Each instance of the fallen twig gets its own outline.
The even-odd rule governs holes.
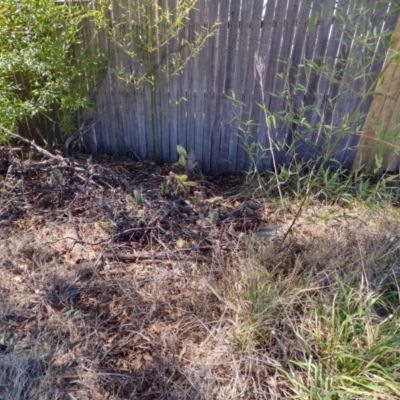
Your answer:
[[[131,228],[124,231],[116,234],[114,235],[110,238],[105,239],[95,242],[89,242],[82,240],[78,239],[75,235],[69,236],[65,236],[61,238],[51,241],[43,242],[46,244],[53,244],[63,240],[71,240],[75,242],[73,243],[76,243],[93,246],[105,243],[106,242],[110,242],[114,239],[127,233],[138,231],[155,230],[160,230],[164,233],[167,233],[160,227],[145,227],[141,228]]]
[[[62,160],[60,159],[63,159],[59,156],[54,155],[48,151],[39,146],[32,141],[25,138],[15,133],[13,133],[13,136],[18,139],[26,143],[34,149],[39,153],[52,159]]]
[[[174,252],[151,253],[144,253],[135,255],[133,254],[120,254],[108,252],[104,254],[105,257],[114,258],[120,261],[127,261],[150,260],[158,260],[169,259],[173,258],[177,260],[187,260],[187,256],[182,256]]]

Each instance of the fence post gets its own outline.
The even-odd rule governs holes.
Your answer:
[[[392,59],[391,54],[400,50],[400,17],[393,33],[393,43],[387,54],[383,69],[383,74],[375,91],[377,93],[374,97],[369,110],[353,164],[353,171],[362,167],[363,172],[370,173],[375,170],[377,156],[381,157],[382,163],[380,166],[380,171],[395,171],[400,161],[400,155],[395,152],[395,147],[400,147],[400,63],[398,59]]]

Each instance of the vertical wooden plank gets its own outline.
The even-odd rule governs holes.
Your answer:
[[[205,51],[206,63],[206,69],[205,76],[206,74],[204,105],[204,115],[205,113],[203,132],[203,161],[201,166],[202,170],[205,174],[211,174],[212,142],[212,130],[213,110],[215,106],[215,89],[216,85],[215,78],[215,72],[217,68],[217,47],[216,49],[217,34],[215,34],[207,42]],[[211,2],[207,2],[208,10],[208,19],[207,23],[210,28],[217,22],[220,3],[220,0],[215,0]]]
[[[289,72],[288,83],[292,97],[292,98],[288,105],[291,109],[292,115],[299,115],[298,111],[302,106],[304,98],[304,94],[302,90],[299,90],[302,80],[304,85],[303,67],[301,66],[304,56],[304,49],[307,38],[307,30],[310,19],[311,9],[305,2],[301,2],[296,23],[296,29],[291,60],[290,59],[291,67]],[[292,145],[298,129],[297,124],[293,122],[289,128],[289,136],[286,140]]]
[[[127,91],[127,97],[126,102],[127,112],[129,116],[130,147],[128,154],[131,156],[135,157],[140,154],[139,147],[140,137],[140,133],[138,129],[138,117],[137,112],[138,108],[137,101],[137,91],[132,83],[128,84]],[[125,1],[125,4],[127,4],[127,14],[130,25],[135,19],[135,12],[134,5],[130,2]],[[135,69],[134,62],[129,55],[124,67],[127,75],[131,74]],[[133,44],[126,44],[128,52],[133,50]]]
[[[127,71],[127,66],[129,65],[130,59],[129,55],[127,54],[125,49],[125,51],[120,53],[118,67],[124,77],[124,81],[120,83],[121,111],[122,122],[123,136],[124,140],[123,142],[123,146],[120,150],[120,154],[128,154],[127,152],[133,150],[133,144],[132,139],[133,135],[132,128],[132,122],[130,106],[132,101],[131,98],[130,84],[128,81],[129,77]],[[129,7],[129,3],[125,3],[122,11],[123,15],[122,16],[126,24],[130,24]],[[127,47],[127,44],[124,45]]]
[[[163,14],[162,5],[162,1],[157,0],[156,4],[155,13],[155,37],[156,49],[154,55],[154,60],[153,65],[156,70],[154,80],[155,78],[154,89],[155,90],[154,97],[154,112],[155,124],[156,136],[155,134],[156,142],[156,157],[158,162],[163,162],[162,147],[162,121],[161,123],[162,115],[161,90],[160,86],[162,79],[161,66],[163,53],[163,49],[161,48],[162,30],[161,23]]]
[[[188,76],[187,77],[187,91],[186,95],[187,103],[187,124],[186,129],[187,133],[186,140],[187,151],[195,150],[195,122],[196,102],[195,83],[196,79],[195,74],[199,71],[196,67],[196,57],[190,60],[187,67]],[[189,17],[188,30],[188,37],[190,42],[193,43],[195,39],[196,25],[197,18],[197,14],[196,10],[191,10]]]
[[[98,133],[97,140],[97,147],[96,151],[99,153],[104,153],[108,147],[108,111],[106,107],[106,102],[105,93],[108,93],[109,89],[109,81],[108,77],[109,71],[108,65],[105,72],[104,70],[104,76],[101,81],[96,95],[96,100],[98,103],[98,112],[99,120],[96,128]],[[94,41],[93,45],[98,45],[99,49],[105,54],[108,54],[109,50],[109,44],[106,37],[105,33],[101,30],[98,35]],[[94,3],[92,7],[95,7]],[[105,109],[107,112],[104,112]]]
[[[351,12],[354,2],[350,3],[346,0],[339,0],[335,8],[332,27],[331,36],[325,57],[326,62],[329,66],[329,76],[325,78],[321,77],[319,85],[319,98],[317,98],[314,106],[315,112],[309,119],[314,126],[320,117],[325,126],[331,126],[334,130],[332,119],[338,103],[338,96],[343,78],[345,63],[342,61],[346,59],[350,48],[351,38],[345,33],[346,22],[350,17]],[[318,129],[317,136],[313,140],[318,142],[318,148],[315,148],[315,155],[322,155],[333,139],[331,132],[322,132]]]
[[[130,138],[129,125],[127,121],[128,116],[124,111],[125,92],[127,88],[127,82],[124,80],[126,76],[123,71],[127,61],[128,61],[125,53],[119,49],[116,49],[114,57],[115,57],[115,67],[117,72],[122,74],[122,79],[119,79],[115,73],[114,88],[114,93],[115,115],[116,121],[114,125],[115,129],[116,147],[116,154],[123,154],[126,152],[126,148],[130,146]],[[120,2],[116,2],[114,14],[113,18],[118,27],[118,30],[121,36],[124,34],[122,26],[128,22],[126,16],[126,3]]]
[[[235,68],[234,77],[232,83],[232,90],[235,94],[237,99],[243,103],[244,98],[244,85],[245,83],[243,78],[246,76],[246,71],[247,63],[244,61],[248,59],[249,41],[250,25],[252,13],[252,9],[254,1],[252,0],[242,0],[240,18],[238,28],[239,37],[238,40],[238,48],[235,57]],[[237,158],[238,148],[241,144],[241,140],[239,137],[240,132],[237,127],[242,117],[238,109],[235,113],[239,121],[235,119],[230,122],[229,153],[228,157],[232,168],[237,169]]]
[[[139,157],[143,159],[147,157],[147,134],[146,129],[145,106],[144,89],[142,84],[141,87],[137,88],[135,91],[137,111],[136,114],[137,118],[138,132],[138,151]]]
[[[235,92],[238,99],[243,99],[243,96],[246,82],[245,82],[247,63],[243,61],[248,59],[249,41],[250,30],[254,0],[242,0],[238,30],[239,37],[238,41],[239,41],[237,52],[235,55],[235,64],[236,64],[232,86],[232,88]]]
[[[160,146],[160,157],[163,162],[170,162],[169,125],[170,116],[168,98],[168,84],[163,84],[166,77],[162,72],[163,68],[166,70],[167,75],[169,70],[168,65],[168,46],[162,46],[161,51],[159,63],[160,63],[160,67],[156,76],[158,92],[159,102],[160,105],[158,110],[159,126],[160,131],[158,135],[158,138]],[[168,26],[164,20],[159,31],[160,41],[164,41],[165,35],[167,34]],[[167,0],[158,0],[158,4],[160,8],[160,14],[164,15],[167,11],[168,5]]]
[[[87,19],[82,20],[82,51],[88,52],[91,56],[95,54],[93,44],[94,32],[94,28],[93,24]],[[100,134],[99,129],[99,124],[95,123],[86,134],[84,137],[84,144],[87,150],[91,153],[97,153],[97,138],[96,136]],[[90,84],[92,78],[93,82],[96,75],[98,70],[94,69],[94,76],[92,75],[92,71],[87,70],[83,73],[85,73],[85,80],[89,86],[94,86]],[[97,90],[93,89],[93,91],[91,94],[91,101],[96,102],[97,98]],[[96,111],[92,111],[90,114],[95,122],[98,120],[98,115]],[[93,4],[88,4],[85,9],[90,11],[90,9],[96,6]]]
[[[379,146],[382,146],[382,141],[386,141],[386,137],[387,133],[390,128],[390,121],[396,107],[400,90],[400,66],[393,63],[389,66],[385,72],[384,80],[377,90],[384,95],[374,97],[365,125],[364,131],[362,137],[353,166],[356,168],[365,163],[364,171],[370,173],[375,169],[375,157]],[[372,127],[375,122],[378,126],[378,129]],[[384,154],[388,156],[387,149]],[[383,159],[385,165],[387,160]]]
[[[177,91],[178,89],[176,77],[171,76],[173,72],[173,68],[171,64],[171,60],[176,49],[177,45],[176,41],[172,36],[168,44],[167,48],[168,54],[167,58],[169,71],[168,72],[169,77],[168,88],[168,104],[167,108],[168,112],[169,128],[169,138],[168,136],[169,149],[168,160],[171,161],[176,158],[176,148],[178,140],[177,129],[177,112],[176,107]],[[176,15],[176,0],[167,0],[166,5],[168,11],[167,12],[171,13],[173,19]],[[170,24],[167,28],[169,30],[173,28]]]
[[[375,96],[372,103],[365,123],[365,127],[361,138],[353,164],[353,168],[357,169],[364,164],[364,171],[368,173],[373,171],[375,164],[375,156],[379,138],[376,133],[383,137],[387,129],[388,122],[388,115],[392,112],[395,107],[394,103],[397,100],[400,88],[400,65],[387,58],[385,64],[385,68],[382,80],[376,91],[384,95]],[[399,49],[400,45],[400,18],[393,34],[394,40],[392,49]],[[380,121],[382,125],[377,133],[373,124],[378,124]]]
[[[361,15],[362,9],[362,0],[355,0],[352,4],[349,12],[345,29],[349,43],[349,49],[346,53],[346,57],[342,62],[340,74],[341,78],[341,82],[339,89],[332,119],[334,127],[338,127],[337,132],[339,132],[346,120],[351,116],[349,108],[349,103],[353,96],[359,96],[351,91],[354,84],[354,80],[357,76],[354,66],[358,63],[356,59],[358,50],[356,41],[361,29],[360,23],[354,24],[354,22]],[[348,146],[351,145],[352,139],[351,129],[349,129],[349,133],[339,142],[332,157],[335,162],[341,163],[344,159],[346,152],[350,150]],[[329,147],[337,137],[339,133],[335,133],[332,137],[327,145]]]
[[[249,34],[249,46],[246,64],[246,71],[244,75],[244,92],[243,101],[245,105],[243,112],[243,120],[250,120],[251,116],[252,107],[259,107],[254,102],[254,86],[255,82],[254,59],[256,52],[257,52],[261,30],[263,3],[257,0],[253,0],[253,9],[249,26],[250,33]],[[256,134],[256,126],[254,129],[250,129],[250,137],[240,140],[237,155],[237,160],[236,162],[238,170],[243,171],[249,167],[249,161],[245,149],[248,145],[249,147],[254,140],[254,134]]]
[[[109,59],[108,74],[107,78],[109,91],[105,93],[107,107],[108,111],[107,126],[108,139],[107,148],[107,154],[113,154],[117,152],[117,142],[115,132],[116,116],[115,93],[115,80],[114,76],[115,62],[115,53],[117,49],[113,42],[109,41],[108,43],[109,47]],[[115,5],[116,1],[112,0],[110,14],[111,20],[110,24],[114,27],[117,25],[114,14],[115,12]]]
[[[137,149],[136,151],[139,157],[143,159],[147,156],[147,141],[145,111],[144,91],[146,90],[144,84],[140,84],[140,85],[133,88],[135,98],[136,112],[135,111],[137,128],[135,137],[134,142],[136,139],[137,145]],[[138,25],[138,29],[141,29],[143,21],[140,18],[140,13],[139,6],[140,4],[136,2],[132,2],[131,7],[132,17],[134,22]],[[132,59],[129,73],[137,73],[140,78],[145,72],[141,65],[136,59]]]
[[[129,123],[129,127],[128,132],[129,130],[130,139],[126,151],[126,155],[130,157],[136,158],[136,155],[138,155],[138,141],[134,139],[137,137],[137,126],[136,119],[137,121],[136,110],[137,110],[135,93],[134,88],[131,86],[127,88],[126,99],[125,98],[126,113],[128,118],[127,121]]]
[[[273,35],[273,30],[275,11],[277,4],[277,0],[268,0],[265,11],[260,34],[260,41],[257,54],[267,61],[269,57]],[[265,156],[263,151],[267,146],[267,134],[266,130],[267,128],[265,120],[262,116],[262,112],[260,108],[257,104],[253,104],[251,112],[251,120],[257,124],[252,131],[255,139],[259,145],[257,153],[255,156],[255,161],[258,165],[262,161],[266,169],[265,161],[260,158]],[[256,77],[254,85],[254,103],[262,103],[262,96],[258,73],[255,70]]]
[[[342,85],[343,77],[351,44],[352,35],[349,36],[346,31],[346,22],[351,14],[352,9],[355,1],[349,4],[344,0],[342,15],[343,13],[344,26],[341,27],[341,33],[338,50],[336,54],[335,61],[332,70],[332,79],[330,83],[327,96],[331,101],[331,106],[325,112],[325,123],[328,124],[335,124],[333,119],[336,112],[338,95],[339,95]]]
[[[305,112],[306,100],[310,90],[312,89],[310,79],[309,67],[307,65],[307,61],[312,61],[320,27],[321,20],[320,20],[322,5],[322,1],[314,0],[310,9],[309,15],[306,23],[305,40],[304,46],[302,50],[300,61],[300,66],[298,70],[298,74],[294,91],[294,104],[293,108],[296,116],[301,119],[305,117]],[[296,131],[291,133],[295,135],[297,143],[297,149],[296,153],[300,153],[300,157],[306,160],[312,158],[313,150],[312,151],[313,144],[309,142],[311,133],[307,127],[301,126],[293,126],[290,128]],[[314,27],[310,25],[313,18],[317,18]]]
[[[341,112],[346,115],[351,116],[369,89],[367,76],[371,74],[367,68],[370,58],[373,57],[372,51],[367,47],[360,43],[359,38],[365,38],[367,33],[371,28],[370,24],[372,15],[377,10],[373,1],[363,1],[354,12],[358,15],[357,24],[353,38],[352,47],[348,57],[351,62],[344,74],[343,79],[347,86],[347,91],[346,96],[339,97],[338,103],[343,102],[344,106]],[[362,122],[365,121],[360,110],[358,117],[351,125],[349,134],[339,143],[333,155],[344,167],[349,168],[351,166],[359,139],[359,135],[356,132]],[[339,117],[339,120],[345,116]],[[374,28],[372,28],[371,35]]]
[[[225,69],[227,57],[227,41],[229,18],[230,0],[221,0],[221,3],[219,11],[219,20],[220,24],[217,31],[217,46],[218,50],[217,55],[217,67],[215,70],[215,103],[213,120],[212,125],[212,145],[211,172],[214,174],[218,173],[219,167],[221,136],[222,110],[222,102],[224,94],[224,85]]]
[[[268,58],[266,59],[266,63],[265,67],[266,69],[264,85],[265,95],[265,106],[269,109],[271,105],[272,98],[270,94],[274,92],[275,81],[279,63],[279,55],[281,46],[281,42],[287,7],[287,0],[280,0],[277,4],[274,17],[272,30],[271,43]]]
[[[279,61],[279,54],[286,12],[288,3],[287,0],[277,2],[274,19],[271,45],[268,58],[266,61],[265,69],[264,94],[264,105],[267,109],[271,109],[271,107],[276,100],[277,93],[274,92],[275,82],[277,78],[277,74]],[[266,157],[260,161],[260,165],[264,168],[272,168],[270,157]],[[267,127],[265,121],[265,116],[263,112],[261,112],[261,119],[260,124],[265,130],[267,132]],[[267,136],[265,139],[266,146],[264,149],[270,149],[274,145],[268,141]],[[274,134],[272,129],[271,136]]]
[[[219,169],[220,172],[226,172],[233,169],[229,159],[229,147],[231,138],[234,133],[234,129],[232,127],[232,121],[234,116],[233,106],[231,100],[227,97],[232,95],[233,83],[235,75],[235,59],[238,41],[237,42],[241,4],[241,0],[231,0],[228,41],[227,46],[227,54],[224,85],[224,95],[222,101],[222,124],[220,150]]]
[[[304,104],[307,109],[305,117],[313,130],[309,135],[310,141],[309,152],[316,158],[324,153],[326,144],[325,135],[321,135],[321,131],[318,128],[318,123],[321,123],[324,117],[324,104],[327,100],[326,93],[329,79],[327,75],[332,67],[326,67],[330,61],[333,65],[332,57],[333,61],[336,55],[338,45],[337,38],[337,32],[333,29],[332,22],[335,10],[335,6],[340,5],[336,0],[326,0],[320,10],[318,34],[312,59],[315,66],[311,71],[308,83],[308,92],[304,100]],[[316,69],[321,67],[321,71]]]
[[[299,1],[291,0],[288,4],[285,18],[280,51],[279,53],[277,69],[273,92],[276,96],[273,100],[270,106],[271,112],[275,114],[289,109],[287,106],[290,87],[288,86],[290,70],[290,56],[293,45],[293,37],[295,30],[295,25],[299,9]],[[280,150],[275,149],[276,160],[278,164],[286,162],[289,157],[287,152],[290,144],[290,137],[289,133],[290,125],[277,118],[276,123],[276,127],[272,129],[271,135],[277,144]]]
[[[195,57],[194,84],[194,89],[196,97],[195,118],[194,132],[192,133],[195,135],[194,142],[194,149],[196,156],[199,160],[203,160],[203,135],[204,113],[204,103],[205,81],[205,71],[207,71],[207,59],[203,50]],[[201,0],[197,3],[196,22],[196,31],[201,32],[206,17],[206,4],[205,0]]]
[[[170,121],[169,123],[170,116],[169,109],[169,100],[168,87],[165,87],[160,90],[160,101],[161,105],[160,114],[161,136],[161,157],[164,162],[169,162],[170,160],[169,130]]]
[[[369,21],[366,22],[366,34],[373,35],[375,29],[380,36],[386,30],[389,32],[394,32],[399,14],[399,6],[389,1],[390,6],[388,11],[388,1],[383,0],[379,1],[370,0],[370,3],[374,4],[374,9]],[[387,49],[385,47],[384,40],[375,41],[374,49],[370,51],[371,55],[371,60],[366,56],[371,66],[367,72],[367,75],[365,79],[365,87],[369,88],[382,69],[384,64]],[[371,104],[373,99],[371,98],[367,100],[361,108],[361,112],[367,116]]]
[[[186,149],[187,147],[187,133],[186,129],[187,127],[187,101],[188,71],[189,69],[187,64],[186,66],[179,76],[178,83],[178,97],[179,101],[178,108],[178,143]],[[179,44],[189,39],[189,25],[186,20],[184,28],[180,31],[178,40],[178,44]],[[189,54],[186,46],[181,52],[182,59],[186,59]]]
[[[340,0],[335,4],[333,4],[334,10],[330,9],[331,14],[324,12],[325,17],[324,25],[330,24],[330,33],[323,61],[330,70],[334,68],[335,61],[339,46],[340,46],[341,31],[339,28],[338,23],[335,23],[336,15],[337,11],[343,8],[344,3],[348,0]],[[318,87],[318,95],[315,104],[315,112],[311,114],[310,118],[311,124],[315,124],[319,117],[319,112],[317,111],[325,108],[325,104],[327,100],[327,93],[331,81],[326,73],[322,73],[319,80]]]
[[[398,150],[400,147],[400,135],[399,131],[400,121],[400,100],[399,91],[397,91],[397,101],[395,106],[391,114],[391,116],[386,133],[385,137],[386,145],[384,146],[382,160],[383,158],[383,164],[381,168],[381,172],[398,172],[399,168],[400,155],[398,154]],[[400,74],[396,76],[398,80],[400,78]]]
[[[395,2],[390,2],[390,10],[386,13],[385,18],[380,18],[379,14],[374,18],[378,21],[384,19],[384,23],[382,25],[378,24],[378,32],[380,27],[382,31],[396,32],[396,27],[399,22],[400,15],[399,4]],[[399,168],[399,157],[395,152],[396,147],[384,146],[383,163],[380,171],[385,171],[398,172]],[[392,142],[398,149],[399,141],[398,133],[393,135],[390,128],[386,138],[389,143]],[[399,100],[398,100],[395,111],[393,113],[393,120],[389,121],[389,126],[393,126],[396,130],[398,128],[397,121]],[[377,75],[382,69],[384,63],[381,61],[380,63],[376,63],[371,70],[372,74],[370,75],[374,76],[374,71]],[[382,54],[384,50],[383,40],[377,45],[377,50]],[[369,109],[366,104],[363,108],[367,113]],[[395,74],[395,80],[400,78]],[[395,38],[396,38],[397,33],[393,33]],[[376,143],[377,147],[378,143]]]

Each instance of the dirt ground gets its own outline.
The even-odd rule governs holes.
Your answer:
[[[183,178],[179,167],[102,156],[65,158],[49,153],[34,157],[28,152],[22,157],[16,149],[0,148],[0,400],[30,399],[81,400],[169,399],[173,400],[282,399],[301,393],[326,393],[326,382],[338,381],[337,393],[346,393],[348,383],[351,390],[364,390],[368,375],[363,368],[375,362],[377,371],[391,359],[395,371],[378,398],[392,399],[398,387],[398,326],[400,259],[400,219],[397,207],[369,209],[365,207],[329,205],[321,191],[311,199],[286,241],[282,244],[282,234],[288,231],[298,207],[294,201],[267,200],[256,183],[245,183],[241,177]],[[349,356],[362,365],[358,371],[361,387],[342,379],[344,373],[336,368],[343,355],[341,350],[325,351],[342,330],[336,331],[327,316],[337,313],[338,292],[344,299],[344,326],[353,319],[346,316],[347,296],[368,309],[372,297],[387,302],[364,315],[365,326],[374,327],[366,337],[362,329]],[[393,345],[379,348],[372,361],[368,358],[389,320],[394,334],[387,339]],[[316,368],[322,368],[327,380],[310,380],[308,353],[311,347]],[[371,398],[369,392],[362,395],[350,398]],[[377,340],[370,340],[373,332],[377,334]],[[368,339],[371,347],[366,353]]]
[[[170,174],[175,168],[124,159],[82,156],[73,160],[50,158],[21,161],[14,153],[3,148],[0,166],[0,269],[0,399],[166,399],[227,398],[228,383],[234,373],[224,360],[232,354],[232,346],[224,332],[221,316],[229,320],[229,309],[212,288],[221,277],[220,265],[227,253],[240,246],[240,239],[279,219],[266,205],[254,200],[251,187],[244,188],[242,179],[222,177],[197,181],[195,187],[179,185]],[[258,397],[248,392],[243,398]]]

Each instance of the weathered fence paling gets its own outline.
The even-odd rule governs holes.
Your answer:
[[[278,164],[287,162],[295,157],[309,159],[323,153],[326,146],[332,139],[327,134],[324,127],[340,124],[345,116],[355,110],[372,79],[382,68],[383,58],[376,56],[376,52],[384,52],[383,40],[370,40],[368,48],[357,47],[355,38],[394,28],[399,14],[396,2],[388,0],[371,1],[351,0],[319,0],[304,2],[297,0],[198,0],[196,10],[191,12],[183,29],[168,45],[167,62],[172,53],[181,51],[184,57],[188,50],[181,47],[182,40],[194,40],[201,27],[219,23],[214,36],[209,39],[199,55],[191,59],[181,73],[172,77],[166,85],[155,87],[154,98],[145,83],[135,87],[118,78],[115,70],[128,74],[132,71],[139,71],[142,67],[103,35],[98,36],[93,42],[93,29],[88,22],[83,31],[83,39],[90,45],[99,46],[112,55],[106,76],[101,80],[95,96],[98,108],[94,116],[98,121],[85,138],[88,149],[93,153],[136,154],[141,158],[153,158],[154,152],[161,161],[177,161],[176,145],[180,144],[189,151],[194,150],[204,172],[208,174],[223,172],[242,171],[250,165],[243,144],[256,140],[264,150],[279,144],[280,151],[276,152]],[[348,134],[332,156],[339,162],[351,167],[359,136]],[[135,8],[130,0],[120,0],[112,3],[111,17],[115,26],[124,18],[135,18]],[[265,116],[258,105],[263,96],[267,107],[272,113],[292,116],[278,120],[271,133],[274,142],[269,144]],[[248,138],[241,137],[234,117],[239,115],[242,120],[252,119],[255,123]],[[263,78],[264,96],[254,70],[254,58],[256,54],[265,59],[265,73]],[[257,149],[256,154],[260,167],[271,168],[270,153]],[[158,0],[159,5],[173,11],[177,0]],[[233,92],[244,104],[240,111],[230,98]],[[365,101],[359,112],[366,114],[371,101]],[[155,54],[154,65],[158,64],[163,56],[160,52]],[[314,65],[314,70],[304,67],[305,59]],[[162,79],[161,73],[156,73],[156,81]],[[156,150],[152,147],[155,132]],[[360,14],[356,22],[353,17]]]

